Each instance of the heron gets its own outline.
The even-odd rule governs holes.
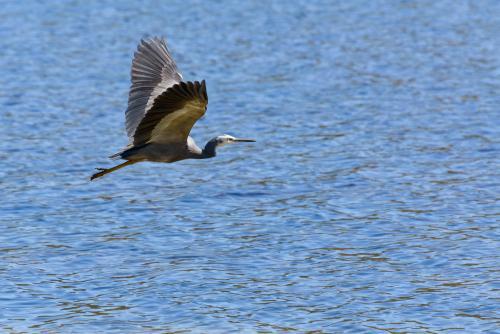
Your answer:
[[[114,159],[122,159],[126,161],[111,168],[97,168],[98,172],[91,176],[90,181],[127,166],[144,161],[171,163],[186,159],[204,159],[216,157],[216,149],[224,145],[242,142],[256,142],[252,139],[237,138],[226,134],[214,137],[206,143],[203,149],[197,146],[190,134],[192,127],[206,112],[208,101],[205,80],[199,81],[184,81],[168,49],[164,38],[155,37],[141,40],[133,57],[131,72],[131,84],[125,116],[125,127],[130,143],[123,149],[109,158]]]

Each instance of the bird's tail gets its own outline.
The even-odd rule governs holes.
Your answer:
[[[112,159],[112,160],[125,159],[126,159],[131,155],[135,153],[140,149],[145,147],[150,144],[145,144],[137,146],[133,146],[133,144],[129,144],[128,146],[121,150],[121,151],[110,156],[108,157]]]
[[[110,156],[108,157],[113,160],[117,160],[121,158],[121,154],[123,153],[122,151],[117,153],[116,153]]]
[[[90,178],[91,181],[95,179],[103,176],[107,174],[115,171],[122,168],[135,163],[139,161],[134,161],[130,160],[108,169],[100,168],[96,168],[101,171],[100,172],[93,174]]]
[[[121,156],[130,149],[134,147],[130,145],[124,148],[120,151],[119,152],[114,154],[110,156],[108,157],[113,160],[117,160],[124,157]]]

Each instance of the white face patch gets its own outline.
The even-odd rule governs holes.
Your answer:
[[[234,143],[234,141],[235,137],[225,134],[224,135],[218,136],[216,138],[218,143],[217,146],[223,146],[227,144]]]

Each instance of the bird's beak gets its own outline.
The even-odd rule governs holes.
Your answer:
[[[251,139],[236,138],[235,137],[234,142],[255,142],[255,140]]]

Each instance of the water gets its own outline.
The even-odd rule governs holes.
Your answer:
[[[0,332],[11,333],[218,333],[241,332],[408,333],[500,333],[499,255],[500,120],[500,4],[495,1],[356,1],[303,1],[285,2],[129,1],[67,2],[3,1],[0,13],[0,192]],[[221,133],[258,139],[257,143],[223,148],[215,159],[171,164],[139,163],[91,183],[87,181],[94,168],[112,166],[106,157],[127,144],[123,123],[128,91],[130,59],[140,37],[164,34],[186,79],[207,79],[210,104],[207,114],[192,131],[199,144]]]

